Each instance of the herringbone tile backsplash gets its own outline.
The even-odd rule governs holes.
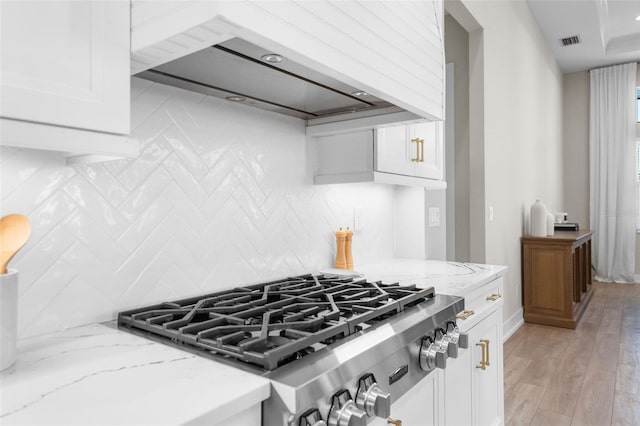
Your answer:
[[[354,236],[355,265],[393,257],[393,191],[392,186],[367,184],[314,186],[315,140],[307,140],[301,120],[140,80],[132,79],[132,134],[142,142],[141,155],[135,159],[68,167],[60,154],[42,151],[1,148],[1,214],[20,213],[27,215],[32,223],[32,238],[10,264],[20,272],[19,337],[24,337],[96,321],[112,320],[120,310],[175,298],[201,294],[242,284],[331,267],[335,251],[334,230],[351,225],[354,207],[363,209],[366,228]]]

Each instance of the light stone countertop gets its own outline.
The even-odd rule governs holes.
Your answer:
[[[217,362],[101,324],[92,324],[19,341],[17,363],[0,374],[0,422],[3,426],[20,425],[169,425],[197,423],[199,419],[225,419],[268,398],[271,392],[269,380]],[[357,266],[355,272],[364,274],[368,280],[414,284],[420,287],[434,286],[437,293],[464,296],[486,283],[504,274],[506,266],[405,259],[391,259],[373,264]]]
[[[174,425],[204,421],[212,418],[222,420],[240,412],[270,396],[270,382],[266,379],[214,361],[101,324],[93,324],[18,341],[17,363],[0,374],[0,422],[3,426],[18,425]]]
[[[443,261],[395,258],[371,264],[356,266],[354,271],[363,274],[370,281],[381,280],[385,282],[398,282],[402,284],[415,284],[419,287],[426,287],[433,286],[438,294],[447,294],[465,297],[476,289],[504,274],[508,268],[505,266]]]

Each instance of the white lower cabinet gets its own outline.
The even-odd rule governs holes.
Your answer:
[[[449,358],[447,361],[447,367],[444,371],[445,381],[445,424],[448,426],[465,426],[473,424],[472,415],[472,398],[473,394],[472,381],[472,350],[460,350],[458,358],[454,359]]]
[[[448,359],[444,372],[445,426],[495,426],[504,424],[503,355],[502,295],[503,291],[503,279],[500,277],[464,295],[465,299],[465,311],[458,315],[457,323],[461,332],[468,334],[469,349],[461,349],[458,359]]]
[[[499,308],[469,331],[470,350],[472,354],[473,365],[472,380],[473,396],[473,409],[474,425],[503,425],[503,377],[502,330],[502,308]]]
[[[421,426],[442,425],[444,421],[444,376],[442,370],[435,370],[429,374],[401,397],[402,398],[392,402],[390,419],[401,421],[403,426]],[[384,426],[390,424],[387,419],[377,418],[368,425],[379,426]]]
[[[504,416],[503,389],[502,321],[502,306],[477,323],[471,328],[463,331],[467,333],[469,338],[469,349],[462,351],[458,359],[448,361],[448,365],[444,372],[445,376],[445,425],[450,426],[488,426],[502,425]]]

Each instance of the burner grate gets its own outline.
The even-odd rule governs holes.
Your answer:
[[[206,351],[257,365],[270,370],[296,359],[370,326],[434,296],[434,288],[422,289],[412,286],[401,286],[396,283],[369,282],[361,278],[309,274],[284,279],[151,306],[122,312],[118,316],[118,321],[121,326],[137,329]]]

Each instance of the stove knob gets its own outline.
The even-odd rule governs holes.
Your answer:
[[[318,409],[313,408],[307,411],[300,416],[299,422],[299,426],[326,426],[326,424],[323,420]]]
[[[451,340],[456,342],[459,347],[465,349],[469,347],[468,340],[468,335],[460,332],[455,322],[449,322],[447,325],[447,329],[446,336]]]
[[[373,417],[375,416],[383,418],[389,417],[391,409],[391,395],[380,388],[373,375],[369,373],[359,379],[358,389],[356,396],[356,405],[366,412],[367,415]]]
[[[464,333],[461,333],[459,337],[459,347],[461,348],[468,349],[469,347],[469,343],[468,334]]]
[[[328,418],[328,426],[366,426],[367,414],[359,408],[358,408],[352,399],[350,393],[346,390],[341,390],[332,396],[332,402]]]
[[[434,342],[433,338],[427,336],[422,342],[422,344],[419,355],[419,360],[420,368],[425,371],[430,371],[436,368],[444,369],[446,366],[447,352],[441,348],[439,344]]]
[[[436,343],[446,352],[448,357],[457,358],[458,354],[458,342],[456,337],[441,329],[437,329],[435,333]]]
[[[448,357],[454,358],[458,358],[458,335],[448,325],[446,334],[443,333],[442,341],[441,346],[447,353]]]

